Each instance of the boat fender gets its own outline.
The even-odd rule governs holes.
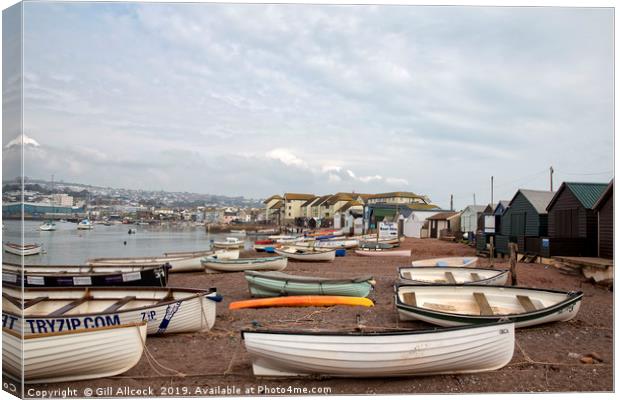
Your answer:
[[[223,298],[221,295],[217,294],[213,295],[210,295],[206,296],[206,298],[215,302],[220,302],[224,299]]]

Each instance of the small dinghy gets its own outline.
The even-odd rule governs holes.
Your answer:
[[[374,241],[360,241],[359,247],[365,249],[391,249],[399,246],[398,244],[394,244],[386,243],[379,241],[380,242]]]
[[[417,260],[412,262],[412,267],[476,267],[478,262],[478,257],[472,257],[450,257],[430,259]]]
[[[329,262],[334,260],[336,256],[336,249],[330,249],[320,250],[316,249],[291,247],[286,248],[274,249],[275,252],[280,255],[297,261],[320,262]]]
[[[20,256],[24,256],[35,255],[41,253],[42,249],[42,244],[26,244],[22,245],[8,242],[3,244],[3,248],[5,252],[13,254]]]
[[[228,249],[237,249],[243,247],[244,243],[244,242],[234,237],[227,237],[225,241],[214,241],[213,244],[214,249],[215,248]]]
[[[259,272],[249,271],[245,273],[245,278],[248,282],[250,292],[252,297],[270,297],[296,295],[327,295],[340,296],[367,297],[375,282],[371,276],[367,276],[350,278],[326,278],[303,276],[291,275],[279,272]]]
[[[486,285],[503,285],[506,283],[509,271],[490,269],[473,268],[463,267],[401,267],[399,270],[399,276],[402,284],[452,284],[459,285],[463,284]]]
[[[279,271],[285,269],[287,265],[287,257],[277,256],[276,257],[248,258],[232,260],[221,259],[214,257],[207,257],[202,259],[202,264],[205,269],[218,272],[234,272],[260,270],[272,270]]]
[[[235,259],[239,257],[239,250],[219,250],[217,251],[184,252],[174,253],[164,253],[168,255],[161,257],[139,257],[117,258],[97,258],[88,260],[87,264],[93,266],[122,265],[130,266],[139,265],[155,265],[170,264],[170,268],[169,272],[203,272],[205,268],[201,265],[201,261],[205,256],[216,255],[221,259]]]
[[[78,223],[77,228],[79,230],[92,230],[94,227],[93,223],[88,219],[84,219]]]
[[[7,285],[20,286],[31,287],[102,286],[155,286],[165,287],[167,283],[169,265],[151,266],[103,266],[99,267],[80,265],[27,265],[23,267],[19,264],[3,263],[2,270],[2,282]]]
[[[313,241],[299,241],[294,243],[294,247],[301,248],[331,249],[352,249],[358,247],[359,243],[355,238],[351,240],[335,240]]]
[[[207,290],[178,288],[114,288],[28,288],[23,291],[24,301],[22,302],[22,291],[18,288],[5,287],[2,294],[3,326],[19,333],[23,326],[26,334],[54,333],[80,329],[98,328],[144,321],[148,323],[147,334],[156,334],[207,331],[212,327],[215,321],[216,303],[222,299],[214,289]]]
[[[272,240],[256,240],[253,246],[254,250],[258,252],[265,252],[267,247],[273,247],[273,246],[275,242]]]
[[[347,377],[377,377],[472,373],[497,370],[509,363],[512,358],[515,344],[514,324],[508,322],[428,330],[368,332],[282,331],[263,329],[242,331],[241,335],[252,361],[254,375],[277,377],[305,375]]]
[[[375,305],[369,298],[343,296],[287,296],[283,297],[276,297],[239,301],[230,303],[229,308],[231,310],[250,308],[281,307],[325,307],[338,305],[371,307]]]
[[[42,231],[54,231],[56,230],[56,226],[54,222],[50,220],[43,224],[39,226],[39,230]]]
[[[411,257],[411,250],[393,250],[375,249],[363,248],[355,250],[355,254],[362,256],[370,256],[391,257]]]
[[[246,230],[231,230],[230,233],[231,235],[238,236],[246,236]]]
[[[506,319],[514,322],[517,328],[558,321],[567,321],[575,317],[579,309],[583,296],[583,292],[564,292],[555,290],[514,287],[479,285],[456,286],[452,285],[401,285],[396,287],[396,306],[401,320],[419,320],[442,326],[455,326],[499,321]]]
[[[143,352],[147,329],[146,322],[128,324],[90,329],[80,329],[49,333],[21,336],[13,330],[3,329],[2,348],[3,372],[19,381],[23,378],[26,384],[62,382],[71,382],[81,380],[103,378],[122,374],[137,364]]]

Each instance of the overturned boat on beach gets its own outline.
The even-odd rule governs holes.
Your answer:
[[[252,297],[270,297],[296,295],[327,295],[340,296],[367,297],[372,289],[375,282],[372,276],[364,276],[349,278],[326,278],[292,275],[279,272],[264,272],[246,271],[245,278],[248,282],[250,293]]]
[[[4,262],[2,266],[2,281],[3,285],[30,287],[58,287],[77,286],[81,287],[96,286],[154,286],[165,287],[168,279],[169,264],[154,266],[131,266],[115,265],[99,266],[77,265],[26,265],[22,267],[20,264],[8,263]]]
[[[250,258],[243,258],[231,260],[227,259],[221,259],[214,257],[206,257],[202,259],[202,266],[207,270],[218,272],[235,272],[261,270],[265,271],[279,271],[285,269],[288,261],[286,257],[280,256],[274,257]]]
[[[482,285],[398,285],[395,289],[395,303],[401,320],[419,320],[441,326],[454,326],[494,322],[505,320],[513,321],[518,328],[559,321],[568,321],[577,315],[583,296],[583,292],[568,292],[546,289]]]
[[[159,334],[206,331],[212,327],[215,321],[216,303],[221,300],[215,289],[208,290],[177,288],[142,288],[136,287],[118,288],[114,287],[102,288],[31,288],[22,291],[18,288],[4,287],[2,295],[3,328],[20,333],[23,326],[24,335],[62,332],[83,329],[98,328],[147,321],[147,334]]]
[[[254,376],[276,377],[299,376],[376,377],[471,373],[496,370],[506,365],[512,358],[514,350],[514,324],[509,322],[453,328],[411,331],[360,332],[290,331],[262,329],[241,331],[246,349],[251,357]]]

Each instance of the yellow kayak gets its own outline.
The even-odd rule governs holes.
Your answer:
[[[319,306],[332,306],[336,305],[359,306],[371,307],[375,305],[369,298],[342,296],[322,296],[296,296],[276,297],[238,301],[230,304],[229,309],[259,308],[266,307],[296,307]]]

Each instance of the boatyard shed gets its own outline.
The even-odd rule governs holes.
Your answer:
[[[598,222],[594,206],[605,190],[608,185],[604,183],[589,183],[565,182],[564,181],[547,206],[549,228],[548,229],[549,239],[543,248],[543,255],[547,257],[554,256],[571,256],[596,257],[598,253]]]
[[[482,214],[486,207],[487,206],[481,205],[469,205],[462,211],[461,216],[461,230],[465,233],[476,233],[478,226],[478,220]]]
[[[459,213],[450,211],[451,212],[441,212],[434,215],[426,219],[429,221],[429,238],[440,238],[441,231],[451,229],[450,222],[450,218]]]
[[[598,257],[609,259],[613,259],[613,227],[614,223],[613,218],[613,179],[607,186],[604,192],[594,205],[593,208],[595,210],[598,224]]]
[[[508,207],[503,215],[501,225],[501,231],[502,235],[507,236],[509,242],[517,243],[519,252],[534,254],[539,254],[541,242],[540,238],[548,236],[548,216],[546,208],[556,192],[524,189],[519,189],[510,202]],[[497,250],[500,251],[500,245]]]

